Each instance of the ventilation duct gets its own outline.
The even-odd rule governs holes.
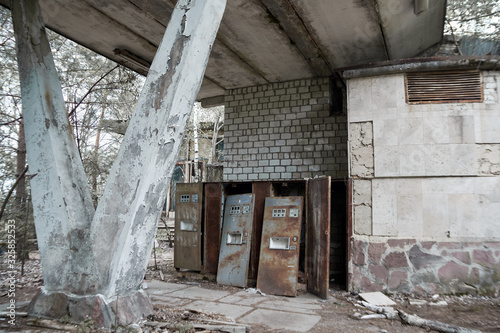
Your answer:
[[[469,103],[482,102],[483,98],[483,92],[480,72],[476,71],[455,71],[453,72],[439,72],[417,73],[407,73],[406,78],[406,95],[407,103],[412,104],[439,103]]]

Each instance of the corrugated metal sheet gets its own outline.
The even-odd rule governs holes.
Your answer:
[[[264,219],[257,284],[257,288],[266,294],[289,296],[296,296],[297,292],[297,282],[299,259],[301,227],[302,219],[303,197],[274,197],[265,199]]]
[[[448,71],[445,72],[409,73],[406,76],[406,91],[407,103],[412,104],[439,103],[463,103],[482,102],[483,98],[483,93],[481,75],[479,71]]]
[[[478,38],[470,37],[465,37],[460,40],[460,45],[459,47],[462,55],[467,56],[472,56],[495,55],[500,55],[500,41],[488,40]]]

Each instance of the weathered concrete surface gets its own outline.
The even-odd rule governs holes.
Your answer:
[[[21,88],[28,161],[32,178],[30,182],[38,244],[43,265],[45,290],[49,292],[65,291],[77,294],[84,294],[93,291],[96,274],[92,252],[84,250],[90,248],[89,231],[94,209],[82,163],[76,148],[67,116],[59,80],[55,67],[37,1],[20,0],[13,1],[12,12],[17,49]]]
[[[116,297],[108,298],[101,294],[85,296],[81,296],[62,292],[49,293],[45,291],[39,293],[29,305],[28,310],[30,314],[34,316],[56,318],[70,317],[74,322],[80,322],[91,317],[97,327],[111,327],[116,325],[123,326],[129,325],[135,322],[140,318],[144,318],[153,313],[152,305],[148,296],[144,291],[140,290],[123,297]]]
[[[229,2],[199,95],[199,99],[223,95],[225,90],[277,82],[332,75],[333,69],[392,59],[401,59],[414,57],[440,41],[442,37],[445,7],[445,0],[434,0],[427,11],[418,16],[414,14],[414,0],[355,1],[345,0],[330,1],[274,0],[234,0]],[[176,0],[147,1],[137,0],[120,0],[58,1],[41,1],[43,14],[49,27],[109,58],[140,71],[138,66],[112,52],[116,48],[125,49],[151,63]],[[0,4],[8,7],[10,0],[0,0]]]
[[[357,78],[348,80],[348,93],[350,168],[353,179],[354,240],[350,265],[352,270],[352,288],[366,291],[415,292],[419,293],[479,291],[491,291],[500,288],[497,269],[500,265],[498,246],[500,238],[500,132],[497,125],[500,118],[500,71],[482,71],[484,99],[483,103],[447,103],[410,105],[406,103],[404,73]],[[374,170],[367,172],[366,161],[373,161]]]
[[[110,172],[102,198],[96,210],[91,232],[93,240],[93,251],[100,254],[98,261],[99,278],[97,282],[98,290],[109,297],[116,295],[126,294],[139,288],[145,273],[159,216],[168,188],[169,181],[182,140],[184,130],[203,76],[211,46],[215,37],[225,6],[225,0],[201,1],[186,1],[178,3],[173,13],[162,43],[150,69],[149,74],[117,157]]]
[[[351,123],[349,126],[349,140],[351,145],[350,150],[352,160],[350,173],[352,178],[365,177],[373,177],[374,173],[374,159],[373,136],[373,126],[371,122],[365,122],[361,123]]]
[[[323,310],[323,306],[319,298],[310,294],[300,294],[296,297],[263,296],[257,293],[252,293],[234,288],[222,291],[202,288],[197,286],[190,286],[183,284],[175,284],[153,281],[148,284],[146,291],[152,297],[155,304],[171,307],[182,307],[186,309],[192,309],[208,313],[218,313],[233,319],[238,323],[244,323],[282,331],[313,332],[316,324],[320,321]]]
[[[60,86],[47,39],[37,0],[13,1],[13,14],[18,50],[27,143],[30,171],[36,175],[32,183],[36,224],[45,282],[44,290],[31,303],[30,312],[35,315],[59,318],[67,314],[77,321],[90,314],[98,325],[107,327],[130,324],[153,312],[149,298],[140,289],[151,251],[158,220],[189,115],[200,87],[210,51],[225,8],[225,0],[180,0],[176,7],[150,71],[129,127],[108,179],[105,190],[95,214],[82,165],[75,146],[67,119]]]

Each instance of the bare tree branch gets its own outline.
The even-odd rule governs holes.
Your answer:
[[[108,75],[113,71],[121,65],[117,65],[111,69],[98,79],[90,88],[82,98],[72,110],[68,115],[69,118],[76,110],[79,106],[85,99],[93,90],[94,87],[100,82]]]
[[[22,173],[18,176],[15,182],[12,187],[7,194],[6,198],[5,199],[2,204],[0,211],[0,221],[2,217],[7,204],[13,192],[21,180],[25,175],[28,170],[28,167],[30,166],[26,166]]]

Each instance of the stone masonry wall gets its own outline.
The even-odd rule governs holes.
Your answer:
[[[345,116],[330,116],[330,83],[328,77],[318,79],[307,79],[236,89],[227,91],[225,98],[225,116],[224,181],[281,180],[300,179],[323,175],[329,175],[333,177],[347,177],[347,121]]]
[[[493,293],[500,282],[500,242],[475,242],[419,241],[412,239],[373,239],[369,241],[356,240],[353,245],[352,270],[352,280],[356,282],[352,289],[368,292],[379,291],[394,293],[415,293],[419,294],[450,293],[463,293],[476,294]]]
[[[483,71],[484,102],[480,103],[446,103],[411,105],[406,103],[404,73],[375,77],[353,78],[348,81],[348,96],[350,176],[353,180],[353,250],[350,264],[351,282],[350,288],[357,290],[384,290],[392,292],[439,292],[490,291],[500,288],[500,127],[500,71]]]

